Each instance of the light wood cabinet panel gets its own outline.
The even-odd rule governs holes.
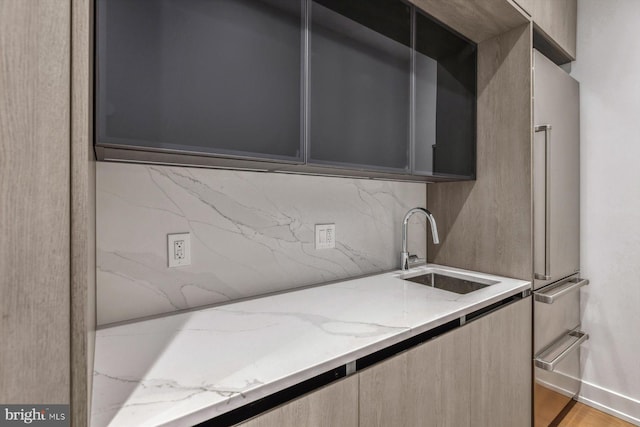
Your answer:
[[[336,426],[347,427],[358,427],[358,377],[353,375],[302,397],[239,425],[237,427],[332,427]]]
[[[360,373],[360,426],[455,426],[460,427],[469,426],[469,414],[468,410],[470,398],[469,376],[470,372],[470,338],[468,328],[460,328],[380,363]]]
[[[409,373],[407,352],[402,353],[362,371],[359,375],[360,384],[359,395],[360,420],[358,425],[365,426],[392,426],[394,422],[398,425],[408,425],[413,420],[412,415],[408,413],[409,404],[408,400],[409,390]],[[430,356],[435,357],[435,352]]]
[[[574,60],[576,56],[577,5],[577,0],[515,0],[519,5],[530,14],[538,30],[545,34],[556,47],[564,51],[568,59]]]
[[[537,27],[549,36],[560,48],[566,52],[571,59],[576,59],[576,41],[577,19],[577,0],[533,0],[533,19]]]
[[[514,6],[511,0],[486,0],[480,1],[458,0],[410,0],[410,2],[471,40],[477,43],[487,40],[529,22],[529,18]]]
[[[472,425],[479,427],[527,427],[531,426],[532,384],[531,369],[532,342],[531,331],[532,313],[531,298],[529,297],[483,317],[469,324],[472,354],[471,369],[471,397],[470,408]]]
[[[92,33],[93,29],[93,0],[72,0],[71,5],[71,37],[73,41],[71,48],[71,241],[71,426],[89,426],[95,340],[96,299],[95,294],[95,165],[93,145],[93,105],[92,101],[93,71]]]
[[[70,141],[70,0],[29,1],[21,0],[1,0],[0,5],[0,231],[0,340],[0,402],[7,404],[69,404],[70,398]]]
[[[462,427],[470,425],[469,412],[470,391],[469,382],[471,351],[469,329],[462,327],[437,338],[409,351],[407,355],[408,363],[409,380],[407,384],[409,408],[408,412],[412,417],[406,425],[434,426],[457,426]]]
[[[473,426],[468,409],[472,398],[469,384],[470,372],[470,366],[474,351],[471,345],[471,337],[469,328],[462,327],[458,330],[452,332],[441,337],[440,356],[439,389],[434,390],[439,396],[438,426]]]
[[[530,25],[525,25],[478,45],[477,158],[477,180],[472,182],[444,183],[429,185],[427,189],[427,208],[434,214],[441,236],[439,245],[435,245],[428,239],[428,258],[429,262],[526,280],[532,280],[532,203],[531,152],[532,124],[531,56],[532,42]]]
[[[360,426],[443,426],[529,427],[531,422],[531,298],[526,298],[473,321],[466,325],[360,372]]]
[[[531,16],[532,14],[533,9],[533,5],[536,0],[515,0],[515,3]]]

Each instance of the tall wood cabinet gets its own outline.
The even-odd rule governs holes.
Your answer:
[[[531,155],[531,96],[531,28],[528,24],[478,44],[477,173],[476,182],[441,183],[427,186],[427,208],[434,214],[441,237],[440,244],[435,245],[428,239],[428,262],[527,280],[532,279]]]
[[[0,231],[0,340],[0,404],[68,404],[70,397],[69,365],[70,361],[70,298],[69,294],[70,272],[70,98],[70,2],[66,0],[35,1],[1,0],[0,5]]]
[[[91,336],[95,327],[95,255],[94,160],[90,141],[91,127],[91,92],[92,0],[0,0],[0,127],[0,298],[0,338],[3,348],[0,352],[0,404],[71,404],[71,422],[73,426],[88,426],[92,349]]]

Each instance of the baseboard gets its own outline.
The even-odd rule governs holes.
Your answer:
[[[640,401],[631,398],[588,382],[582,381],[581,390],[577,400],[596,409],[609,414],[640,427]]]

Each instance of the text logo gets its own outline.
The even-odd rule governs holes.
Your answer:
[[[22,426],[29,425],[41,427],[69,427],[69,405],[0,405],[0,427]]]

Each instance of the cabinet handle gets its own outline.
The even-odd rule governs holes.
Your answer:
[[[540,125],[533,128],[537,132],[544,132],[544,154],[545,158],[544,165],[544,179],[545,183],[544,190],[544,201],[545,205],[544,218],[544,274],[535,272],[534,277],[539,280],[547,280],[551,279],[551,197],[551,151],[548,146],[551,145],[551,125]]]
[[[545,264],[544,273],[534,273],[535,279],[543,280],[547,280],[551,279],[550,266],[550,215],[551,205],[550,201],[551,185],[550,151],[551,135],[552,126],[548,124],[540,125],[534,127],[535,132],[545,132]]]
[[[549,289],[539,292],[534,292],[534,299],[536,301],[548,304],[552,304],[559,298],[577,290],[582,287],[589,284],[589,279],[575,278],[553,286]]]
[[[573,330],[568,333],[535,358],[535,366],[544,370],[553,371],[557,365],[559,363],[572,352],[578,348],[583,342],[589,339],[589,335],[579,330]],[[555,355],[552,360],[548,360],[548,358]]]

